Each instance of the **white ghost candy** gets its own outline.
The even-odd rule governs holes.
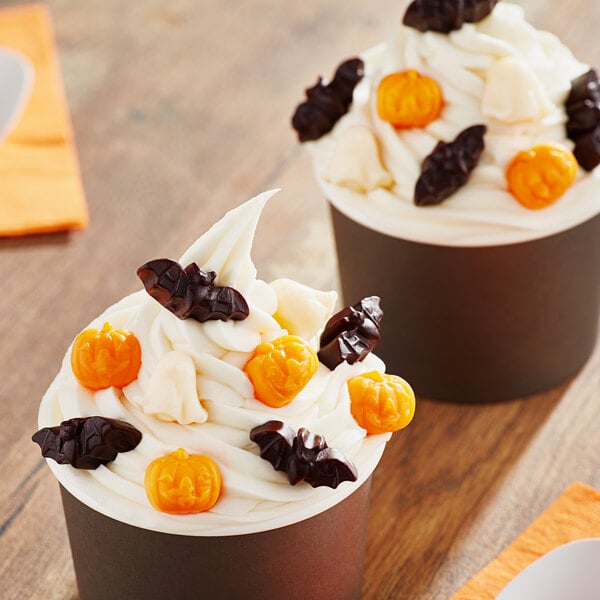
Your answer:
[[[279,279],[270,284],[275,291],[278,301],[278,308],[274,316],[283,328],[287,329],[288,333],[292,335],[297,335],[309,341],[313,339],[325,325],[327,321],[332,314],[337,300],[336,292],[325,292],[316,290],[292,280],[286,279]]]
[[[325,179],[335,184],[349,188],[359,192],[368,192],[380,187],[389,188],[394,184],[394,180],[388,171],[382,166],[376,139],[370,129],[362,125],[356,125],[349,128],[342,133],[336,147],[332,161],[325,175]]]
[[[481,111],[484,116],[506,123],[516,123],[520,121],[536,121],[544,118],[554,111],[554,106],[548,97],[540,81],[532,70],[520,60],[511,56],[507,56],[496,61],[488,71],[481,101]]]
[[[481,103],[481,110],[484,117],[492,118],[505,123],[514,123],[524,121],[535,121],[543,119],[554,111],[555,107],[548,97],[539,79],[525,64],[513,57],[504,57],[493,64],[488,71]]]
[[[202,423],[207,420],[208,414],[199,401],[196,383],[196,370],[192,358],[186,353],[179,351],[170,351],[161,357],[151,377],[142,408],[144,412],[164,421],[175,421],[181,424]]]

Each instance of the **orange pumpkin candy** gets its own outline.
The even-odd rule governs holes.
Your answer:
[[[101,330],[93,328],[84,330],[74,340],[71,355],[71,364],[74,375],[81,385],[91,390],[101,390],[112,386],[124,387],[136,379],[141,365],[141,348],[139,342],[133,333],[118,329],[114,329],[110,323],[106,322]]]
[[[415,398],[413,390],[407,382],[395,375],[382,374],[377,371],[371,371],[348,380],[348,386],[351,404],[351,412],[356,422],[370,434],[393,432],[406,427],[412,420],[415,410]]]
[[[279,408],[288,404],[298,395],[318,369],[318,359],[316,354],[306,341],[298,336],[286,335],[269,342],[258,345],[251,358],[247,363],[244,368],[253,385],[256,399],[271,407]]]
[[[558,144],[542,144],[525,151],[519,152],[513,159],[507,169],[506,176],[509,190],[519,203],[525,207],[532,210],[545,208],[558,200],[574,182],[578,169],[578,163],[573,153],[566,148]]]
[[[203,455],[189,455],[184,449],[180,448],[175,452],[156,459],[147,467],[145,475],[145,487],[147,496],[153,507],[159,511],[176,515],[194,514],[210,510],[217,501],[221,493],[222,481],[220,470],[214,461],[210,457]]]
[[[438,118],[443,108],[443,95],[439,84],[433,79],[414,70],[391,73],[383,78],[378,86],[377,97],[377,111],[382,120],[390,123],[397,128],[423,128]]]

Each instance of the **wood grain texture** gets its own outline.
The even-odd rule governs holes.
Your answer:
[[[382,40],[402,14],[403,4],[389,0],[312,0],[291,3],[272,0],[139,0],[130,3],[117,0],[50,0],[92,223],[86,232],[0,240],[0,275],[4,284],[0,300],[0,595],[3,599],[76,598],[76,590],[57,487],[30,440],[40,399],[59,366],[66,348],[77,332],[106,306],[138,287],[135,269],[157,255],[175,256],[228,209],[261,190],[282,186],[283,192],[270,204],[259,227],[253,257],[264,280],[287,276],[326,290],[338,284],[328,213],[311,174],[309,161],[289,127],[290,114],[318,73],[328,75],[339,61]],[[420,400],[414,424],[394,437],[375,476],[364,587],[365,599],[446,599],[489,561],[575,479],[600,487],[600,355],[598,351],[582,373],[562,387],[529,399],[488,406],[451,405]],[[555,32],[587,63],[600,64],[596,27],[600,9],[590,0],[524,0],[531,22]]]

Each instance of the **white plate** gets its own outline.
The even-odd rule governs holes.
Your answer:
[[[563,545],[543,556],[530,565],[520,573],[501,591],[495,600],[600,600],[600,538],[587,538]]]
[[[5,48],[0,48],[0,144],[17,123],[30,97],[34,78],[34,69],[30,61],[23,55],[11,49]]]

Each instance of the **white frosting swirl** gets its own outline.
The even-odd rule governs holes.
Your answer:
[[[338,209],[354,220],[382,233],[414,241],[455,246],[476,246],[514,243],[542,237],[567,229],[585,221],[600,212],[600,200],[596,197],[600,168],[589,174],[581,169],[576,182],[556,203],[542,210],[532,211],[521,206],[508,191],[505,176],[506,167],[516,153],[538,144],[556,142],[572,149],[574,144],[566,137],[564,105],[572,80],[588,70],[554,35],[535,29],[524,20],[523,9],[501,1],[488,17],[475,24],[464,24],[460,30],[445,34],[420,31],[401,25],[386,43],[364,53],[365,75],[355,89],[350,111],[336,125],[331,133],[307,145],[312,149],[317,178],[327,197]],[[452,141],[463,129],[476,124],[487,124],[486,148],[468,183],[439,206],[417,208],[413,203],[413,194],[422,161],[440,141]],[[423,129],[398,130],[377,116],[376,95],[379,81],[389,73],[414,69],[435,79],[442,88],[445,103],[440,117]],[[396,182],[389,190],[387,184],[372,189],[371,182],[344,184],[349,179],[338,157],[345,154],[346,131],[357,126],[368,128],[378,140],[381,162]],[[364,158],[372,163],[375,157]]]
[[[42,400],[39,415],[39,427],[54,426],[68,418],[96,415],[125,420],[143,433],[142,441],[135,450],[119,454],[115,461],[90,472],[47,461],[57,478],[72,494],[94,509],[113,518],[148,529],[186,535],[229,535],[260,531],[290,524],[318,513],[341,501],[369,477],[380,458],[389,435],[369,435],[352,419],[346,382],[350,377],[372,370],[384,371],[384,365],[374,354],[353,366],[343,363],[333,371],[320,364],[314,377],[289,405],[274,410],[255,399],[252,383],[242,369],[257,345],[287,333],[273,315],[284,315],[290,326],[312,338],[313,347],[335,304],[335,293],[325,293],[282,279],[270,286],[257,278],[250,254],[255,229],[265,202],[274,192],[264,193],[228,213],[185,253],[180,263],[196,262],[201,269],[217,271],[216,284],[233,286],[243,294],[249,305],[250,316],[242,321],[208,321],[180,320],[143,291],[127,296],[93,321],[89,327],[101,327],[105,321],[136,334],[142,349],[142,365],[137,380],[122,389],[114,388],[93,392],[79,385],[71,370],[69,348],[60,371]],[[329,446],[340,450],[358,466],[359,482],[341,484],[337,489],[313,488],[305,482],[292,487],[284,476],[259,456],[257,447],[249,438],[250,429],[272,419],[282,420],[296,430],[302,426],[325,437]],[[154,510],[145,495],[144,478],[146,467],[153,460],[181,447],[189,453],[207,454],[217,462],[223,476],[223,495],[209,512],[177,517]],[[294,316],[296,309],[305,314]]]

